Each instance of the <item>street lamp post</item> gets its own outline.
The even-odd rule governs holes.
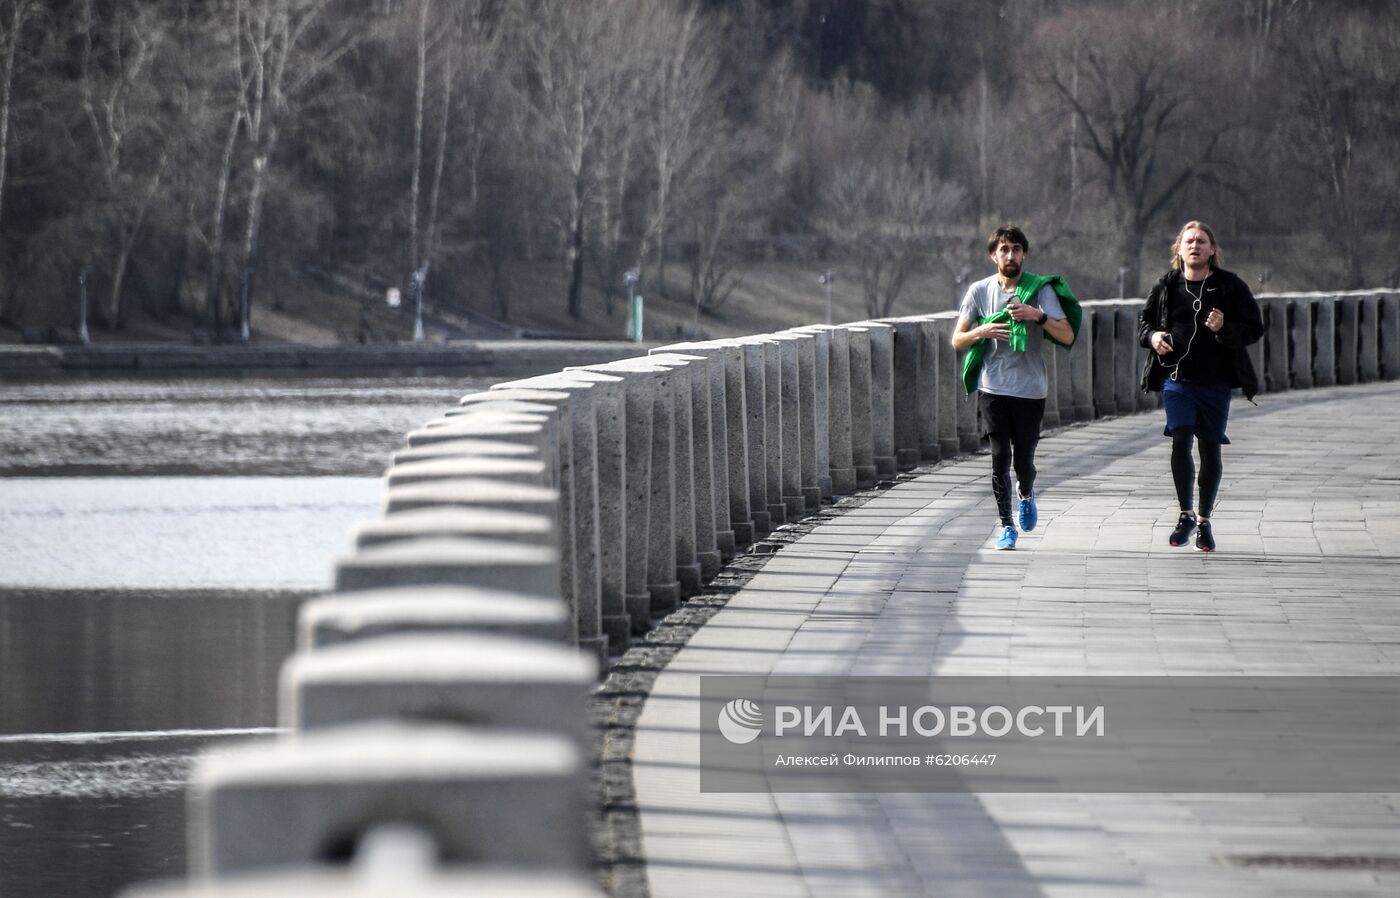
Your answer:
[[[78,280],[80,289],[79,328],[78,336],[81,343],[85,345],[90,343],[90,337],[88,327],[88,305],[87,282],[88,271],[85,269],[80,272]]]
[[[834,281],[835,274],[832,269],[826,269],[818,278],[819,283],[825,286],[826,300],[826,324],[830,325],[832,322],[832,285]]]
[[[627,332],[628,339],[632,342],[641,342],[643,325],[642,319],[643,313],[641,297],[635,293],[635,288],[640,278],[640,270],[635,267],[626,271],[623,276],[623,282],[628,291],[628,309]]]
[[[423,317],[423,288],[425,277],[424,271],[420,269],[413,272],[412,278],[415,297],[415,316],[413,336],[413,342],[422,342],[424,338]]]

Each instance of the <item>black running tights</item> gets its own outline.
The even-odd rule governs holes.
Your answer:
[[[1029,495],[1033,492],[1036,471],[1033,461],[1036,443],[1016,442],[1013,449],[1013,442],[1009,434],[989,434],[992,458],[992,487],[1002,525],[1013,526],[1012,507],[1012,493],[1010,475],[1013,464],[1019,486]]]
[[[1178,501],[1182,512],[1192,509],[1192,481],[1196,478],[1199,491],[1199,502],[1195,507],[1198,517],[1208,518],[1211,514],[1222,478],[1221,444],[1198,435],[1194,427],[1179,427],[1172,432],[1171,469]],[[1196,473],[1192,455],[1192,444],[1194,436],[1200,458],[1199,478],[1194,477]]]

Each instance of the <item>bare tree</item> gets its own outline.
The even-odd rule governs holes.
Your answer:
[[[1230,121],[1198,105],[1193,84],[1210,79],[1199,72],[1204,60],[1195,59],[1189,65],[1173,35],[1182,25],[1165,17],[1145,15],[1141,9],[1095,8],[1089,16],[1082,9],[1048,22],[1035,43],[1048,58],[1046,82],[1075,124],[1081,145],[1097,170],[1097,182],[1113,207],[1127,292],[1136,294],[1140,278],[1141,256],[1149,230],[1184,185],[1220,161],[1217,149]],[[1185,72],[1197,72],[1195,79],[1185,77]]]
[[[1390,96],[1400,70],[1394,61],[1399,50],[1395,17],[1378,22],[1374,14],[1339,12],[1331,23],[1299,20],[1286,38],[1281,60],[1294,85],[1283,145],[1291,148],[1304,184],[1311,183],[1320,195],[1323,217],[1336,239],[1333,244],[1343,257],[1345,287],[1359,288],[1365,285],[1363,265],[1369,231],[1394,216],[1394,185],[1381,180],[1388,169],[1400,120],[1392,113]]]
[[[115,244],[108,277],[108,297],[105,314],[109,326],[120,329],[124,322],[123,286],[132,251],[163,178],[169,156],[156,108],[159,98],[150,72],[166,35],[153,7],[138,3],[118,3],[102,18],[95,17],[93,0],[84,0],[82,8],[80,75],[80,101],[102,176],[104,219]]]
[[[539,0],[518,0],[515,10],[516,39],[520,42],[526,67],[525,75],[536,125],[535,133],[545,156],[561,174],[567,199],[561,223],[566,245],[568,287],[567,310],[573,319],[581,318],[585,235],[585,213],[597,183],[596,142],[624,82],[620,72],[632,49],[626,41],[624,27],[634,6],[627,0],[597,0],[588,3],[570,4]]]
[[[39,6],[34,0],[7,0],[0,4],[0,56],[4,56],[0,68],[0,213],[3,213],[4,187],[10,143],[11,94],[14,77],[16,61],[22,43],[25,24]]]
[[[250,336],[250,310],[270,167],[284,126],[289,123],[299,95],[342,57],[365,35],[353,17],[324,15],[336,0],[236,0],[236,17],[243,46],[239,57],[242,68],[242,123],[252,155],[250,181],[246,202],[239,288],[239,312],[240,340],[247,341]]]
[[[684,190],[687,179],[706,166],[706,158],[713,154],[717,144],[715,131],[720,125],[720,32],[711,19],[703,18],[696,3],[685,3],[680,10],[663,4],[649,19],[642,43],[650,51],[643,83],[649,85],[643,119],[654,175],[652,211],[639,256],[645,255],[650,242],[655,245],[656,287],[665,296],[665,267],[667,255],[667,233],[673,198]]]

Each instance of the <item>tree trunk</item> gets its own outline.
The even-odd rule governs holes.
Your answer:
[[[416,272],[421,263],[419,240],[419,216],[423,146],[424,109],[426,98],[427,42],[428,19],[431,9],[431,0],[421,0],[416,45],[416,57],[417,65],[415,89],[414,117],[408,216],[409,234],[409,264]]]
[[[3,73],[0,77],[4,79],[0,86],[0,219],[2,221],[4,189],[9,143],[9,124],[11,104],[11,90],[16,56],[22,29],[28,6],[28,2],[17,2],[14,7],[12,20],[6,46]]]
[[[235,109],[230,122],[222,153],[213,211],[207,276],[205,309],[212,333],[217,340],[222,336],[222,317],[220,313],[220,303],[225,255],[225,218],[228,192],[232,174],[233,159],[241,117],[240,111]]]

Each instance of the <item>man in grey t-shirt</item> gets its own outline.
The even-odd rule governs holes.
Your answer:
[[[988,254],[998,273],[971,285],[963,298],[952,344],[959,353],[985,342],[977,386],[983,433],[992,447],[992,485],[1002,529],[996,548],[1003,550],[1015,549],[1017,530],[1011,514],[1010,472],[1014,465],[1019,487],[1019,522],[1022,530],[1034,530],[1038,516],[1034,490],[1034,452],[1038,441],[1048,383],[1042,352],[1043,331],[1064,345],[1072,342],[1075,336],[1053,288],[1043,285],[1025,304],[1016,298],[1029,245],[1025,234],[1015,225],[997,229],[988,240]]]

